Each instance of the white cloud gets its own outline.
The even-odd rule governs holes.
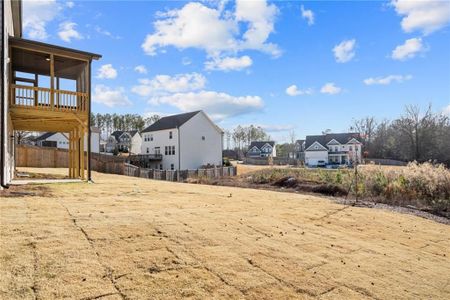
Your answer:
[[[154,33],[147,35],[142,46],[145,53],[149,55],[156,55],[159,48],[173,46],[179,49],[196,48],[206,51],[209,56],[215,57],[220,56],[224,53],[235,53],[239,51],[250,49],[267,52],[275,56],[279,55],[280,51],[276,45],[267,42],[268,37],[274,30],[274,21],[278,10],[274,4],[269,5],[264,1],[249,1],[237,0],[235,12],[223,11],[218,8],[211,8],[201,3],[195,2],[186,3],[181,9],[171,10],[165,13],[158,13],[160,19],[154,22]],[[239,33],[240,25],[247,28],[243,33]]]
[[[412,75],[388,75],[390,76],[382,77],[373,77],[365,79],[364,82],[367,85],[388,85],[392,82],[396,82],[401,83],[408,80],[412,79]]]
[[[209,61],[205,62],[205,69],[208,70],[215,70],[228,71],[233,70],[238,71],[251,66],[252,64],[252,59],[248,56],[244,56],[240,57],[230,57],[218,58],[214,58]]]
[[[143,65],[139,65],[135,67],[134,70],[135,71],[141,74],[147,74],[147,70],[145,66]]]
[[[450,118],[450,103],[446,108],[445,106],[442,112],[443,114],[449,116]]]
[[[193,91],[199,90],[205,87],[206,82],[206,78],[202,75],[198,73],[189,73],[187,74],[178,74],[173,76],[165,75],[158,75],[151,79],[140,79],[139,82],[140,84],[133,87],[132,90],[135,93],[141,96],[152,96],[170,93],[175,93]]]
[[[186,66],[192,64],[192,62],[190,58],[188,57],[183,57],[182,60],[182,64]]]
[[[415,57],[417,53],[419,53],[425,50],[421,38],[413,38],[406,40],[404,44],[397,46],[392,52],[392,56],[391,54],[392,59],[396,60],[400,60],[402,61]]]
[[[302,18],[306,19],[309,26],[310,26],[314,24],[314,14],[312,10],[305,10],[303,4],[301,7]]]
[[[104,64],[106,65],[102,65],[98,70],[98,72],[96,78],[103,79],[113,79],[117,77],[117,73],[116,69],[113,68],[112,64]]]
[[[234,96],[224,93],[212,91],[198,91],[200,92],[178,93],[164,96],[154,97],[150,100],[150,104],[155,105],[166,104],[175,107],[184,112],[199,110],[204,110],[214,120],[219,121],[224,119],[261,110],[264,105],[263,100],[258,96]]]
[[[82,35],[74,28],[78,25],[76,23],[67,21],[67,22],[60,23],[59,28],[58,35],[63,41],[67,42],[71,42],[71,39],[83,39]]]
[[[123,87],[111,88],[106,86],[102,84],[99,84],[94,87],[93,102],[102,104],[111,107],[124,106],[128,106],[132,104],[126,95]]]
[[[340,43],[333,48],[334,55],[337,62],[341,63],[345,63],[351,60],[355,55],[354,46],[355,48],[356,40],[354,39],[350,40],[345,40]]]
[[[403,16],[401,23],[402,28],[405,32],[422,31],[425,35],[429,34],[446,26],[450,21],[450,2],[446,0],[422,0],[418,1],[404,0],[393,0],[391,4],[399,15]]]
[[[72,1],[67,1],[66,3],[66,7],[71,8],[73,8],[75,5],[76,4]]]
[[[313,90],[311,88],[300,90],[296,85],[292,85],[287,88],[286,89],[286,94],[290,96],[305,95],[309,95],[313,94]]]
[[[50,0],[34,1],[28,0],[23,2],[23,29],[26,36],[32,39],[40,40],[44,40],[48,38],[48,34],[46,28],[47,23],[53,20],[57,16],[61,9],[56,0]]]
[[[95,26],[94,28],[97,33],[107,36],[114,39],[121,39],[121,37],[116,35],[114,35],[110,32],[109,31],[104,29],[99,26]]]
[[[269,125],[261,124],[259,125],[255,125],[264,129],[265,131],[270,132],[283,132],[292,130],[296,127],[292,125]]]
[[[335,83],[327,83],[321,88],[320,92],[323,93],[332,95],[341,93],[343,89],[335,85]]]
[[[278,8],[273,4],[269,4],[264,0],[258,1],[236,0],[236,7],[235,16],[237,21],[247,23],[248,27],[247,31],[243,35],[243,39],[240,48],[245,49],[250,49],[259,50],[270,53],[275,56],[281,55],[277,45],[266,42],[269,36],[274,30],[274,26],[275,18],[278,13]]]

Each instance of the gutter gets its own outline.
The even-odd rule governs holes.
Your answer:
[[[0,158],[1,163],[0,182],[0,186],[3,188],[9,188],[9,185],[5,181],[4,171],[5,172],[5,142],[5,120],[8,119],[4,116],[5,112],[4,106],[5,104],[4,94],[5,96],[5,87],[3,75],[4,75],[4,66],[5,52],[4,45],[5,41],[4,14],[4,1],[2,1],[1,4],[2,23],[1,28],[1,42],[2,46],[1,55],[1,70],[2,74],[1,79],[1,99],[0,103],[1,107],[1,111],[0,114],[2,118],[1,120],[2,124],[1,126],[0,141],[0,145],[2,148]]]

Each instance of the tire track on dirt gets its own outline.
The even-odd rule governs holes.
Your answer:
[[[113,274],[113,269],[103,263],[100,258],[100,255],[96,249],[94,245],[94,240],[89,237],[89,236],[83,227],[79,225],[76,218],[64,204],[58,199],[58,203],[65,209],[69,216],[72,221],[73,225],[80,231],[81,231],[83,235],[89,244],[96,256],[99,263],[104,269],[105,273],[105,277],[107,277],[116,291],[117,292],[112,294],[117,294],[122,298],[120,299],[126,300],[128,299],[124,293],[121,290],[116,282],[116,281]],[[90,299],[97,299],[105,296],[100,295],[96,297],[98,298],[87,298]]]

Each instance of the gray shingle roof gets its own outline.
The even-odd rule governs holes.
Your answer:
[[[322,135],[306,136],[305,149],[308,149],[313,143],[317,141],[319,143],[323,146],[326,147],[327,143],[334,139],[335,140],[339,142],[340,144],[344,144],[348,143],[351,139],[355,138],[356,140],[361,141],[360,134],[358,133],[339,133],[333,134],[334,133],[330,134]]]
[[[126,132],[130,134],[131,137],[134,137],[135,134],[138,133],[138,130],[126,131],[121,131],[117,130],[119,131],[114,131],[111,135],[115,138],[117,142],[119,142],[119,138],[122,134]]]
[[[54,135],[55,134],[57,133],[55,132],[47,132],[35,138],[35,141],[39,141],[44,140]]]
[[[168,129],[178,128],[189,120],[194,116],[200,112],[201,111],[196,111],[192,112],[180,114],[164,117],[160,119],[154,123],[143,130],[142,133],[146,132],[150,132]]]
[[[254,141],[250,143],[249,149],[250,149],[256,146],[257,148],[261,150],[262,147],[266,144],[268,144],[272,146],[273,148],[275,144],[275,142],[273,141]]]

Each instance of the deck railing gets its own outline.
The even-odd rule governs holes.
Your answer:
[[[61,90],[53,90],[47,88],[19,85],[11,84],[11,94],[10,105],[13,107],[21,107],[56,111],[75,112],[87,112],[88,106],[88,94],[86,93]]]

